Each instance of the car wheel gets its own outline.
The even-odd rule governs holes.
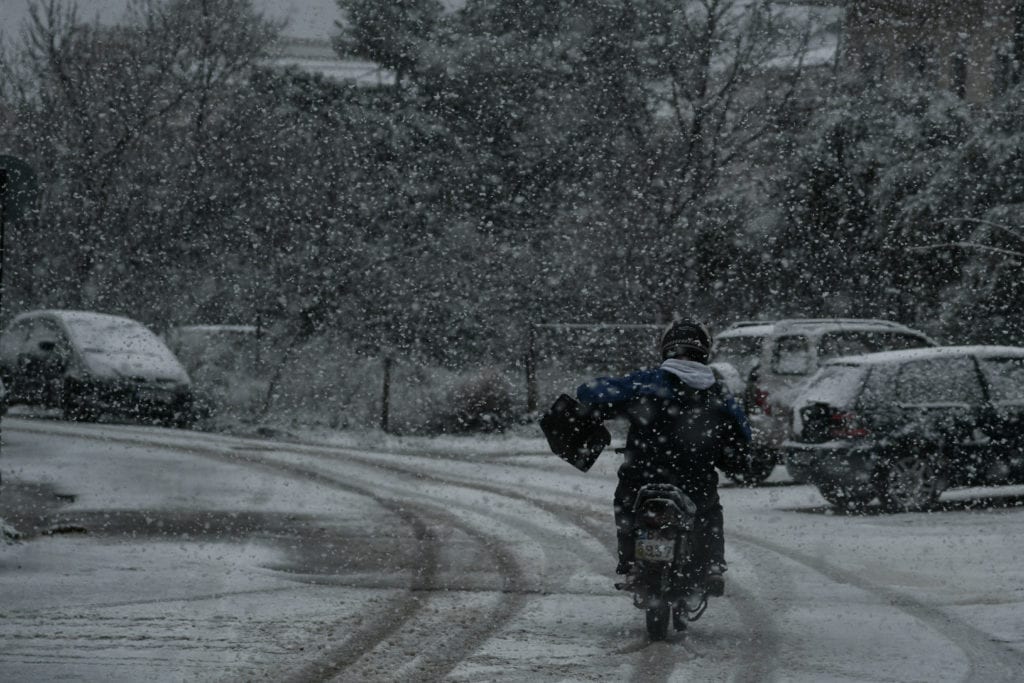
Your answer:
[[[189,430],[194,428],[195,424],[195,418],[191,411],[183,411],[183,412],[175,414],[171,421],[169,426],[176,428]]]
[[[764,482],[772,473],[777,463],[777,456],[773,450],[765,448],[753,448],[742,470],[731,470],[726,472],[726,476],[735,483],[741,486],[757,486]]]
[[[875,496],[873,491],[858,487],[852,487],[835,484],[820,484],[818,488],[821,495],[829,504],[838,509],[852,511],[862,510]]]
[[[879,497],[885,509],[891,512],[909,512],[926,510],[936,502],[944,486],[936,467],[929,458],[915,454],[906,454],[890,460],[886,465],[879,478],[880,488]]]

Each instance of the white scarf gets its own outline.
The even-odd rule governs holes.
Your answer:
[[[672,373],[690,387],[701,390],[707,389],[713,385],[716,381],[713,371],[707,365],[694,361],[671,358],[663,362],[659,369]]]

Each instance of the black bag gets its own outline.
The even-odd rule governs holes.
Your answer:
[[[540,420],[541,428],[553,453],[583,472],[588,472],[604,448],[611,443],[611,435],[598,418],[592,417],[585,408],[570,396],[562,393]]]

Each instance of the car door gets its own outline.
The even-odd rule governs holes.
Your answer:
[[[990,441],[991,454],[997,465],[990,470],[989,483],[1024,483],[1024,357],[983,357],[979,362],[986,385],[990,407],[990,417],[982,427]]]
[[[17,402],[22,400],[18,375],[18,360],[27,345],[30,332],[32,328],[32,319],[22,319],[9,326],[0,337],[0,370],[8,395],[7,402]]]
[[[5,378],[10,379],[16,367],[18,356],[22,351],[27,341],[32,325],[32,321],[23,319],[12,324],[0,334],[0,368]]]
[[[774,338],[762,353],[767,362],[759,366],[748,387],[749,396],[746,402],[750,410],[748,416],[761,442],[771,447],[777,447],[787,436],[791,415],[791,408],[799,387],[815,370],[814,349],[809,338],[803,334],[785,334]]]
[[[18,355],[16,381],[19,386],[19,393],[25,401],[30,403],[54,405],[58,402],[59,389],[69,358],[70,349],[66,337],[56,322],[45,318],[35,318],[32,322],[27,339]]]
[[[936,451],[944,457],[950,485],[965,485],[973,483],[982,477],[986,459],[987,445],[978,432],[984,404],[984,393],[975,361],[968,355],[915,360],[903,364],[895,377],[896,408],[901,414],[901,440],[923,451]]]

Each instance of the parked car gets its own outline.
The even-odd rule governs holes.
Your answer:
[[[787,470],[796,478],[814,483],[828,502],[836,506],[862,506],[877,497],[885,507],[893,511],[926,510],[947,487],[1024,483],[1024,348],[993,346],[942,347],[861,355],[833,360],[820,369],[796,400],[792,418],[792,437],[784,443]]]
[[[776,321],[760,320],[736,322],[714,335],[710,366],[718,378],[746,408],[748,393],[748,379],[759,363],[766,338],[771,334]],[[737,463],[735,469],[723,470],[727,477],[739,484],[751,486],[760,484],[771,474],[777,463],[774,453],[762,447],[761,440],[755,436],[755,442],[745,462]]]
[[[731,364],[744,379],[739,392],[733,387],[733,392],[740,395],[754,432],[754,446],[746,472],[725,473],[733,480],[748,485],[756,485],[768,477],[780,460],[779,447],[787,437],[793,401],[803,385],[826,360],[844,355],[932,346],[936,343],[922,332],[891,321],[867,319],[822,318],[818,319],[791,319],[737,323],[717,335],[712,352],[712,364]],[[728,372],[719,371],[722,376],[728,377]]]
[[[61,408],[67,420],[93,420],[106,413],[152,419],[182,427],[190,426],[193,420],[193,397],[191,380],[175,356],[156,335],[140,323],[127,318],[91,312],[56,310],[38,310],[16,316],[0,335],[0,374],[8,390],[8,402]]]

